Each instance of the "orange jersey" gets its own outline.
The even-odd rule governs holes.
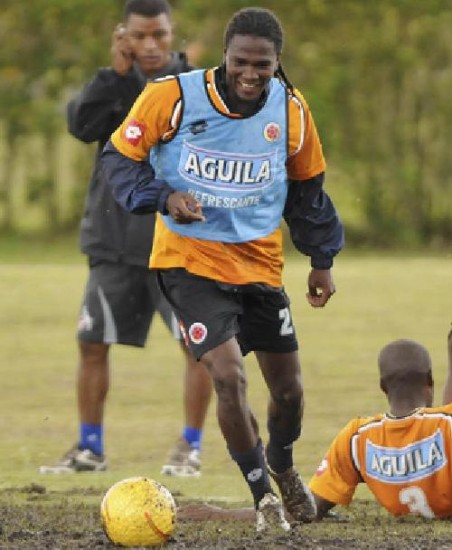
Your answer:
[[[358,482],[365,482],[381,505],[396,516],[412,513],[432,518],[452,517],[452,404],[443,407],[419,409],[411,415],[403,418],[395,418],[388,415],[379,415],[368,418],[357,418],[349,422],[342,431],[338,434],[309,484],[312,491],[321,497],[333,503],[346,505],[351,501]]]
[[[150,263],[150,268],[184,268],[191,273],[231,284],[265,283],[275,287],[281,287],[283,260],[281,227],[263,238],[241,243],[225,243],[187,237],[171,231],[157,214],[153,248]],[[165,80],[149,83],[122,124],[112,136],[112,142],[119,152],[136,161],[146,160],[152,147],[171,138],[177,130],[184,101],[176,78],[170,77]],[[296,96],[290,99],[288,109],[288,156],[286,164],[288,178],[295,180],[307,180],[323,172],[326,165],[317,131],[308,106],[300,92],[296,90]],[[210,99],[218,111],[233,116],[241,117],[229,112],[215,86],[214,73],[212,69],[206,72],[207,88]],[[131,123],[140,129],[140,140],[133,140],[127,133]]]

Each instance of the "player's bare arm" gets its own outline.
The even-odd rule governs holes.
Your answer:
[[[452,403],[452,326],[449,332],[447,338],[448,360],[448,371],[444,391],[443,404],[447,404]]]

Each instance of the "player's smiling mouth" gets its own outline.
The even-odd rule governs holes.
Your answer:
[[[256,83],[248,83],[243,81],[239,79],[238,81],[239,85],[246,89],[250,89],[250,90],[255,88],[259,85]]]

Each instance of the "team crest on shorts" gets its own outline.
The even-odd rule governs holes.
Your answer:
[[[124,131],[123,136],[126,141],[132,145],[135,146],[140,142],[143,136],[146,126],[142,123],[132,118],[128,123]]]
[[[277,123],[271,122],[266,125],[264,129],[264,136],[267,141],[272,142],[273,142],[279,139],[281,132],[280,127]]]
[[[195,344],[201,344],[205,339],[207,335],[207,328],[204,324],[199,322],[194,322],[189,328],[189,336],[191,341]]]

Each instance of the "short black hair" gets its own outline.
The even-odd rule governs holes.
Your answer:
[[[124,10],[124,17],[125,21],[131,14],[141,15],[147,17],[156,17],[163,13],[167,14],[169,18],[170,16],[171,9],[167,0],[128,0],[125,5]]]
[[[281,24],[279,20],[273,12],[264,8],[243,8],[235,13],[230,20],[226,28],[224,36],[224,45],[226,49],[234,35],[249,35],[257,37],[266,38],[274,44],[277,55],[281,55],[283,44],[283,33]]]
[[[427,374],[431,372],[431,358],[429,353],[423,345],[411,339],[398,339],[384,346],[380,352],[378,358],[378,365],[381,379],[393,376],[411,376],[417,373]]]

